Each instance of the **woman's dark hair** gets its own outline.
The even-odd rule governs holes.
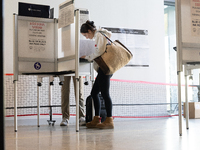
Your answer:
[[[93,33],[96,29],[96,26],[95,26],[93,21],[91,21],[87,20],[86,23],[82,24],[80,31],[82,33],[88,33],[88,30],[91,30]]]

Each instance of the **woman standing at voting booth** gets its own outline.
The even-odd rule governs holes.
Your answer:
[[[97,72],[98,73],[91,92],[91,95],[93,99],[94,103],[95,111],[95,115],[92,121],[86,124],[86,127],[91,128],[110,129],[114,128],[113,120],[112,115],[112,101],[109,93],[110,85],[110,79],[113,75],[105,75],[102,70],[97,64],[94,60],[94,68]],[[104,29],[101,29],[97,30],[95,25],[93,21],[88,21],[85,22],[87,23],[82,24],[80,31],[83,36],[84,36],[88,39],[94,39],[95,41],[95,50],[91,55],[87,56],[83,56],[80,58],[84,58],[90,61],[91,61],[100,56],[105,52],[106,48],[106,46],[108,43],[107,39],[102,35],[104,34],[108,36],[110,39],[111,34],[112,33]],[[100,116],[101,104],[99,96],[100,91],[102,96],[105,101],[106,113],[107,111],[107,116],[105,121],[101,123],[100,120]]]

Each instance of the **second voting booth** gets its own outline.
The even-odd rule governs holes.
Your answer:
[[[51,97],[52,99],[51,90],[52,86],[54,77],[59,77],[61,86],[65,75],[71,76],[75,76],[76,80],[76,131],[79,131],[79,76],[90,76],[92,81],[94,80],[94,76],[93,65],[91,62],[79,62],[80,52],[85,53],[84,51],[87,47],[80,49],[80,43],[90,43],[87,45],[93,45],[92,41],[87,40],[82,37],[80,39],[80,25],[84,22],[89,19],[89,11],[86,9],[78,9],[74,10],[73,3],[71,2],[60,4],[61,15],[68,15],[73,22],[66,25],[66,24],[62,22],[59,25],[59,19],[55,19],[33,17],[21,16],[15,14],[13,15],[14,25],[14,129],[17,133],[17,87],[18,75],[36,75],[38,79],[37,80],[37,123],[39,127],[40,125],[39,121],[40,117],[40,88],[43,77],[49,77],[50,84],[49,85],[49,99],[50,117],[49,124],[55,125],[52,119],[51,104]],[[58,43],[60,37],[61,41],[61,48],[58,48]],[[71,12],[73,13],[70,15],[65,13]],[[61,31],[59,34],[59,27]]]
[[[187,84],[188,76],[191,75],[191,70],[196,69],[200,69],[200,10],[199,12],[200,6],[200,2],[195,0],[176,0],[176,36],[177,42],[176,40],[177,46],[177,64],[178,86],[178,92],[179,114],[179,131],[180,137],[182,134],[182,112],[181,91],[181,73],[184,67],[185,85],[185,98],[186,104],[185,102],[186,112],[186,128],[189,129],[188,118],[189,120],[188,109],[188,100],[187,89],[188,85]]]

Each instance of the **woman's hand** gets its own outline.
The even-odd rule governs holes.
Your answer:
[[[84,58],[84,60],[86,56],[84,56],[86,55],[82,56],[79,58]]]

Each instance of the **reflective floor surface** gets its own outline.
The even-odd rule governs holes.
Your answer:
[[[179,136],[179,128],[178,117],[171,117],[169,118],[147,119],[114,119],[115,129],[100,130],[102,129],[88,129],[84,126],[80,127],[80,131],[76,133],[75,124],[71,124],[66,127],[61,127],[58,122],[54,126],[50,126],[47,124],[41,125],[39,128],[35,125],[18,126],[18,132],[14,132],[14,126],[5,126],[5,136],[6,150],[200,150],[200,119],[190,119],[189,124],[189,130],[186,130],[185,118],[183,119],[182,136]]]

